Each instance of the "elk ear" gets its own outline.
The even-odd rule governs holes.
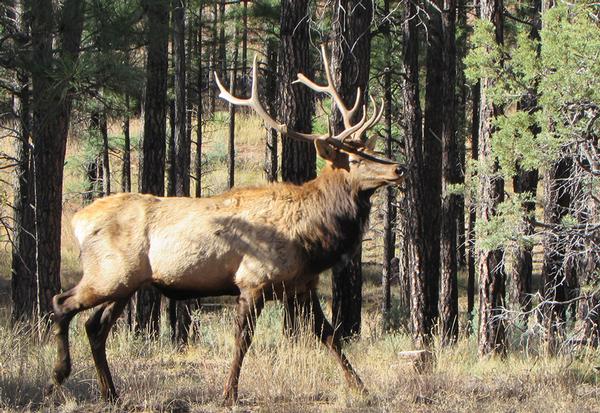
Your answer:
[[[317,153],[319,156],[326,160],[333,162],[335,158],[336,152],[334,148],[328,143],[325,141],[318,139],[314,141]]]

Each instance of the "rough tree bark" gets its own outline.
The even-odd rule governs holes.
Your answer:
[[[417,11],[416,5],[412,2],[408,2],[404,10],[402,27],[403,33],[403,56],[405,75],[405,83],[403,89],[405,133],[405,157],[408,168],[406,183],[405,203],[406,207],[404,213],[405,223],[404,234],[407,244],[407,269],[410,281],[410,313],[413,342],[416,347],[423,347],[427,345],[431,335],[432,321],[427,310],[426,275],[425,263],[426,255],[423,221],[424,197],[422,185],[424,181],[422,144],[421,111],[419,97],[419,45],[417,21],[416,15]]]
[[[561,220],[568,213],[571,202],[571,196],[567,182],[571,177],[573,163],[571,158],[565,157],[548,167],[543,176],[544,192],[544,223],[549,227],[544,234],[542,242],[544,251],[542,270],[543,296],[548,303],[543,305],[544,324],[546,328],[546,338],[547,350],[552,354],[557,350],[558,336],[563,327],[566,320],[566,305],[562,304],[568,296],[568,292],[564,269],[566,246],[567,242],[564,232],[560,230]]]
[[[456,107],[456,124],[458,151],[460,174],[460,184],[464,185],[465,181],[466,159],[466,138],[468,134],[467,115],[467,102],[469,89],[466,80],[464,59],[468,50],[467,39],[468,35],[467,4],[467,0],[457,0],[457,14],[456,23],[457,27],[456,48],[456,88],[458,89]],[[467,252],[468,236],[466,232],[466,195],[464,189],[458,198],[457,225],[458,259],[458,264],[460,268],[467,268]]]
[[[442,162],[442,131],[445,111],[442,106],[444,91],[449,85],[443,83],[444,64],[443,60],[442,17],[440,13],[443,7],[443,0],[434,0],[429,4],[428,11],[430,19],[427,25],[427,48],[426,61],[427,75],[426,80],[423,139],[423,189],[424,201],[427,206],[423,211],[424,239],[426,247],[427,258],[425,262],[426,276],[427,312],[433,323],[438,315],[438,302],[440,275],[440,234]]]
[[[479,354],[483,356],[492,353],[503,353],[505,349],[505,324],[501,313],[504,306],[505,292],[505,276],[503,266],[503,253],[501,249],[488,249],[479,241],[481,236],[477,235],[477,261],[479,276],[479,291],[480,299],[479,322]],[[479,171],[477,220],[484,225],[494,217],[498,205],[503,199],[504,194],[503,185],[503,180],[497,176],[497,163],[492,153],[491,138],[493,131],[492,121],[498,113],[498,109],[494,104],[488,94],[488,89],[493,86],[494,80],[490,78],[481,78],[481,89],[479,143]],[[491,22],[495,27],[495,41],[501,44],[503,40],[503,0],[480,0],[480,18]]]
[[[35,197],[36,268],[37,280],[37,313],[44,320],[52,310],[51,298],[60,291],[60,267],[63,169],[73,95],[68,82],[63,82],[61,77],[54,79],[53,35],[56,31],[54,25],[55,17],[52,0],[34,0],[31,5],[31,40],[33,53],[32,78],[33,92],[32,97],[33,125],[32,123]],[[67,0],[62,4],[58,44],[60,61],[68,62],[67,67],[74,66],[79,56],[84,14],[84,2],[77,0]]]
[[[184,197],[189,197],[190,193],[191,140],[187,130],[187,99],[186,92],[187,86],[185,36],[185,4],[183,0],[173,0],[172,4],[173,38],[173,54],[174,80],[173,84],[175,93],[174,108],[174,134],[173,167],[175,188],[175,196]],[[171,329],[171,340],[178,345],[183,345],[187,343],[191,321],[190,306],[191,302],[169,299],[169,317]]]
[[[19,89],[14,98],[14,105],[13,109],[17,119],[16,135],[14,141],[14,151],[16,162],[14,171],[13,224],[12,239],[13,243],[11,260],[11,292],[12,304],[11,321],[16,322],[34,319],[36,296],[34,218],[33,202],[34,202],[32,162],[30,148],[31,116],[29,76],[25,70],[18,69],[16,75],[16,83]],[[23,0],[15,0],[14,5],[14,27],[8,28],[16,33],[16,49],[21,50],[30,35],[28,13]]]
[[[384,218],[384,257],[382,269],[382,288],[383,296],[382,305],[383,323],[384,329],[388,329],[391,307],[391,280],[393,276],[393,260],[395,256],[396,233],[394,228],[396,217],[396,190],[391,186],[387,186],[386,191]],[[386,138],[385,145],[385,153],[388,158],[392,159],[393,155],[392,148],[392,58],[393,49],[390,20],[386,20],[382,28],[386,44],[385,70],[384,75],[384,97],[385,111],[384,115],[385,133]],[[390,0],[384,0],[384,15],[388,15],[390,11]]]
[[[102,138],[102,176],[103,192],[103,196],[109,196],[111,193],[110,161],[109,150],[110,152],[108,137],[108,128],[107,121],[106,110],[104,107],[100,115],[100,122],[99,127]]]
[[[312,132],[313,95],[310,89],[300,84],[292,84],[300,72],[312,78],[310,60],[309,45],[309,26],[306,17],[309,12],[310,0],[283,0],[281,5],[280,24],[280,40],[277,69],[278,93],[277,119],[291,129],[301,132],[308,133]],[[300,184],[316,178],[316,151],[314,145],[308,142],[302,142],[283,135],[282,140],[282,153],[281,168],[283,181]],[[290,300],[286,300],[286,316],[284,320],[284,330],[289,336],[297,333],[301,322],[296,318],[299,313],[294,307],[298,304]]]
[[[476,262],[475,227],[477,216],[477,204],[476,199],[472,193],[469,197],[469,209],[467,239],[468,246],[467,251],[467,267],[468,272],[467,287],[467,314],[468,322],[467,331],[471,332],[474,314],[475,294]],[[471,159],[476,163],[479,157],[479,129],[480,89],[480,83],[478,82],[472,88],[472,112],[471,135]],[[471,181],[476,182],[476,171],[471,171]]]
[[[276,68],[278,63],[277,52],[277,43],[273,38],[267,41],[267,68],[265,78],[265,99],[266,109],[269,114],[276,118],[277,108],[277,75],[273,68]],[[273,129],[269,127],[266,130],[265,163],[264,170],[267,181],[272,182],[277,181],[278,171],[278,133]]]
[[[140,192],[164,196],[166,130],[167,90],[167,72],[168,58],[167,54],[169,10],[167,2],[146,0],[147,26],[152,28],[148,34],[145,99],[144,106],[144,125],[142,151],[140,162]],[[136,331],[140,332],[147,331],[157,336],[159,330],[160,294],[153,288],[143,288],[137,293],[136,312]]]
[[[364,103],[367,96],[370,66],[371,38],[370,30],[373,16],[373,2],[369,0],[335,0],[333,4],[333,18],[332,23],[334,35],[332,49],[332,67],[335,86],[343,100],[351,105],[355,100],[358,87],[362,90]],[[332,268],[332,304],[334,325],[342,338],[348,338],[360,334],[362,299],[362,249],[360,246],[355,255],[347,265],[339,264]],[[338,111],[335,111],[333,119],[334,132],[338,134],[344,125]]]
[[[131,153],[130,130],[130,117],[129,113],[130,107],[130,97],[128,93],[125,97],[125,113],[123,121],[123,128],[124,141],[121,177],[121,188],[122,192],[131,192]]]
[[[228,147],[228,188],[232,189],[235,184],[235,128],[236,106],[230,103],[229,106],[229,124]],[[234,47],[231,65],[229,91],[232,95],[236,95],[237,83],[238,46],[237,40],[238,36],[238,31],[236,26],[233,42],[234,42]]]
[[[299,72],[311,77],[311,70],[309,48],[309,26],[306,17],[309,12],[310,0],[283,0],[281,7],[280,26],[280,41],[277,71],[278,91],[278,113],[277,120],[300,132],[310,133],[312,129],[313,95],[310,89],[300,84],[292,84]],[[282,177],[284,181],[300,184],[316,177],[316,153],[314,144],[293,139],[283,136],[282,141]]]
[[[452,187],[460,183],[460,175],[455,113],[456,103],[455,87],[456,77],[456,50],[455,35],[456,13],[456,0],[444,0],[442,11],[442,52],[443,68],[442,77],[443,89],[442,112],[443,116],[442,135],[442,193],[441,216],[440,257],[440,281],[439,312],[442,343],[447,344],[454,343],[458,338],[458,291],[457,280],[458,276],[457,241],[456,226],[459,202],[459,196],[454,192]]]
[[[202,3],[201,5],[198,19],[197,38],[197,60],[198,72],[196,84],[198,97],[196,127],[196,148],[194,168],[194,174],[196,179],[195,188],[195,197],[202,197],[202,157],[203,135],[203,126],[205,111],[203,101],[203,84],[204,70],[202,64],[203,37],[202,34]],[[209,58],[209,75],[208,77],[210,83],[211,77],[210,72],[212,71],[210,65],[211,60]],[[210,92],[212,88],[211,83],[208,84],[209,99],[209,106],[210,104]]]

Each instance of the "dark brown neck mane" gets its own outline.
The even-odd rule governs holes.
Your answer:
[[[360,191],[356,182],[352,182],[348,172],[341,170],[327,170],[314,180],[305,184],[302,189],[307,191],[306,197],[302,203],[302,222],[300,222],[299,237],[307,255],[309,272],[319,273],[331,267],[341,260],[350,259],[360,244],[364,231],[367,227],[371,204],[370,198],[374,191]]]

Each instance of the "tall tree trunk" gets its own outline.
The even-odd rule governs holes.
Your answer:
[[[479,279],[480,304],[479,317],[479,354],[483,356],[491,352],[500,353],[506,351],[505,334],[505,325],[502,315],[505,298],[505,276],[503,266],[503,253],[501,249],[490,249],[478,242],[477,246]],[[498,113],[498,109],[492,101],[489,95],[489,89],[494,86],[494,80],[490,78],[482,78],[481,84],[480,122],[479,139],[479,165],[483,166],[479,169],[478,199],[479,205],[477,219],[483,225],[491,220],[496,214],[497,206],[504,198],[503,180],[497,176],[498,165],[492,152],[491,141],[493,130],[493,121]],[[503,0],[480,0],[480,19],[491,22],[495,27],[495,41],[499,44],[503,44]],[[476,235],[479,242],[481,236]]]
[[[241,58],[242,62],[241,75],[241,95],[244,96],[247,94],[247,86],[249,74],[247,68],[247,54],[248,32],[248,0],[241,0],[243,4],[242,9],[242,56]],[[282,10],[284,7],[282,4]]]
[[[456,111],[456,122],[458,153],[460,173],[460,184],[464,185],[465,181],[466,159],[466,138],[468,134],[467,129],[467,105],[468,87],[466,81],[464,59],[468,50],[467,39],[468,29],[466,0],[458,0],[457,5],[457,12],[456,63],[456,86],[458,90],[457,94]],[[467,268],[467,252],[468,236],[466,232],[466,212],[465,208],[466,202],[466,195],[464,190],[458,199],[457,212],[457,229],[458,255],[458,264],[460,268]]]
[[[280,26],[280,41],[277,71],[277,79],[279,84],[278,99],[278,114],[277,119],[293,130],[310,134],[312,127],[313,100],[310,89],[300,84],[292,84],[298,73],[302,73],[310,77],[312,69],[310,64],[309,43],[309,26],[306,17],[309,12],[310,0],[283,0],[281,7]],[[303,142],[284,136],[282,140],[282,177],[283,181],[301,184],[316,177],[316,151],[314,145],[307,142]]]
[[[147,0],[146,8],[147,18],[147,27],[152,28],[148,34],[147,58],[146,67],[146,82],[144,112],[144,124],[140,180],[140,192],[163,196],[164,191],[166,131],[167,91],[167,74],[168,58],[167,54],[169,11],[167,2]],[[159,331],[160,295],[156,290],[146,286],[137,292],[136,313],[136,331],[140,332],[147,331],[156,336]]]
[[[219,5],[219,45],[218,49],[219,65],[218,71],[219,79],[224,79],[227,71],[226,50],[225,27],[225,18],[226,0],[220,0]]]
[[[108,197],[111,193],[110,163],[109,150],[110,152],[108,137],[108,127],[107,122],[106,109],[103,109],[100,115],[100,123],[99,128],[101,133],[103,146],[102,149],[102,173],[103,195]]]
[[[477,203],[474,196],[470,194],[469,201],[468,234],[467,264],[468,268],[467,291],[467,311],[468,325],[467,329],[469,333],[472,328],[472,323],[474,315],[475,293],[476,263],[475,228],[477,213]],[[479,157],[479,126],[480,118],[479,113],[480,107],[480,82],[472,87],[472,113],[471,136],[471,159],[476,163]],[[476,171],[471,170],[471,179],[475,183],[476,175]]]
[[[370,28],[373,15],[373,2],[369,0],[335,0],[333,4],[333,26],[334,38],[332,50],[332,62],[335,86],[345,102],[354,103],[359,86],[363,94],[364,103],[368,92],[371,46],[371,37]],[[332,272],[332,302],[334,326],[338,331],[341,338],[348,338],[360,334],[362,301],[362,247],[360,247],[347,265],[340,264],[333,267]],[[343,127],[343,123],[338,111],[335,111],[333,123],[335,133],[339,133]]]
[[[131,192],[131,153],[130,130],[130,116],[129,112],[130,108],[130,97],[128,93],[125,97],[125,114],[123,122],[124,148],[123,146],[123,160],[121,178],[121,188],[122,192]]]
[[[31,9],[31,24],[33,60],[36,64],[32,69],[33,98],[32,102],[33,118],[33,154],[35,197],[36,268],[37,280],[37,310],[40,317],[45,319],[52,310],[51,298],[60,291],[60,267],[63,169],[73,95],[67,82],[57,82],[53,77],[53,32],[55,34],[53,2],[49,0],[34,0]],[[65,0],[62,7],[59,41],[59,61],[77,62],[79,54],[84,14],[84,3],[78,0]]]
[[[228,188],[232,189],[235,184],[235,129],[236,107],[230,103],[229,106],[229,127],[228,150]],[[234,38],[234,48],[231,66],[229,91],[232,95],[236,94],[237,75],[238,53],[238,48],[237,39],[238,35],[236,27]]]
[[[510,276],[512,285],[511,293],[511,301],[518,310],[524,312],[523,321],[527,322],[527,313],[531,307],[533,260],[533,245],[523,245],[517,247],[512,253],[511,259],[512,263]],[[538,170],[526,171],[517,164],[518,170],[517,174],[513,179],[513,188],[516,194],[524,194],[532,200],[523,202],[522,207],[527,215],[523,224],[523,235],[532,236],[534,232],[534,217],[536,204],[535,200],[539,176]],[[534,40],[540,40],[539,27],[541,16],[541,0],[534,0],[530,8],[530,18],[533,23],[530,32],[530,38]],[[535,111],[537,106],[537,90],[535,90],[527,97],[520,100],[520,110],[529,111]],[[539,127],[533,127],[531,131],[535,136],[539,133]]]
[[[176,169],[175,144],[175,101],[170,99],[168,109],[169,113],[168,118],[169,133],[167,135],[165,167],[166,173],[166,194],[168,197],[172,197],[176,196],[176,174],[175,167]]]
[[[215,71],[220,71],[220,67],[218,63],[217,49],[218,29],[218,2],[214,0],[212,8],[211,35],[208,52],[209,54],[209,60],[208,83],[208,106],[207,111],[210,117],[212,116],[215,110],[216,93],[214,75]],[[220,79],[224,78],[220,72]]]
[[[439,309],[442,344],[455,343],[458,337],[458,289],[457,280],[458,276],[457,241],[456,228],[459,198],[452,188],[460,183],[460,175],[455,113],[456,103],[455,87],[456,77],[456,46],[455,42],[456,0],[444,0],[442,12],[443,101],[442,153],[442,188],[440,254],[440,290]]]
[[[173,0],[173,57],[174,79],[174,166],[175,192],[176,196],[189,196],[190,191],[191,141],[188,139],[187,126],[186,67],[185,34],[185,6],[183,0]]]
[[[299,72],[311,77],[312,68],[310,64],[309,43],[309,25],[306,17],[309,13],[310,0],[283,0],[281,4],[280,25],[280,41],[276,79],[279,83],[277,102],[277,119],[293,130],[310,134],[312,127],[313,101],[309,88],[299,84],[293,84]],[[316,177],[316,151],[313,144],[292,139],[286,136],[282,136],[282,153],[281,168],[283,181],[301,184]],[[298,335],[301,324],[299,317],[308,316],[297,309],[295,300],[286,299],[286,304],[284,322],[284,332],[290,336]]]
[[[400,192],[399,196],[397,212],[397,221],[396,230],[399,240],[399,257],[397,261],[398,271],[398,278],[400,294],[400,304],[410,317],[411,299],[411,283],[412,279],[409,267],[409,245],[408,228],[412,223],[409,224],[410,215],[408,205],[408,200],[406,193]]]
[[[17,70],[16,80],[19,90],[14,99],[14,112],[17,117],[18,121],[14,145],[16,164],[14,172],[13,225],[12,239],[13,243],[11,267],[11,292],[12,304],[11,321],[16,322],[34,319],[36,296],[34,218],[34,211],[33,207],[34,197],[31,164],[30,138],[31,130],[31,116],[29,78],[28,74],[22,70]],[[28,12],[25,7],[24,0],[16,0],[14,4],[14,31],[19,34],[17,42],[18,49],[23,48],[23,40],[29,38],[29,27]]]
[[[203,126],[205,110],[203,104],[203,82],[204,70],[202,66],[202,52],[203,48],[202,23],[202,4],[201,6],[198,20],[197,39],[198,46],[197,55],[198,74],[196,83],[198,96],[197,115],[196,148],[194,170],[194,174],[196,178],[195,197],[202,197],[202,156],[203,134]],[[211,87],[210,83],[208,88],[210,96]],[[209,72],[211,71],[210,64],[209,65]],[[209,82],[211,78],[209,74]]]
[[[419,97],[419,47],[416,5],[412,2],[408,2],[405,7],[402,26],[403,32],[403,55],[405,75],[405,83],[403,89],[405,133],[405,152],[406,164],[413,166],[408,169],[406,186],[405,201],[406,207],[404,212],[405,224],[404,232],[407,244],[407,268],[410,280],[410,307],[411,329],[414,344],[417,348],[427,346],[431,333],[432,323],[427,305],[426,274],[425,262],[427,258],[425,245],[423,219],[424,202],[423,185],[424,179],[421,119],[422,119]]]
[[[443,97],[444,88],[450,87],[443,84],[444,64],[443,60],[442,17],[440,13],[443,7],[443,0],[433,0],[428,7],[430,20],[427,25],[427,53],[426,57],[427,77],[426,81],[423,140],[423,179],[424,201],[427,206],[423,211],[424,239],[426,247],[427,258],[425,262],[426,278],[427,310],[433,324],[438,315],[438,302],[440,275],[440,218],[442,174],[442,131],[444,118]]]
[[[382,269],[382,290],[383,296],[382,305],[383,323],[384,329],[388,328],[391,309],[391,281],[393,274],[393,260],[395,256],[395,247],[396,241],[394,225],[396,218],[396,190],[391,186],[387,186],[386,191],[384,218],[384,259]],[[386,142],[385,143],[385,153],[388,158],[393,159],[392,146],[392,60],[393,47],[390,26],[390,21],[386,20],[382,29],[385,38],[386,46],[386,60],[384,76],[384,97],[385,111],[384,118]],[[384,15],[388,15],[390,11],[390,0],[384,0]]]
[[[190,193],[191,140],[187,130],[187,102],[189,97],[186,97],[187,80],[186,71],[185,29],[185,4],[183,0],[173,0],[172,18],[173,24],[173,51],[174,85],[175,98],[174,103],[174,165],[175,195],[179,197],[189,197]],[[191,301],[181,301],[169,299],[169,317],[171,328],[171,340],[178,345],[183,345],[187,343],[191,320],[190,307]]]
[[[572,158],[564,157],[548,167],[544,174],[543,180],[544,192],[544,223],[549,227],[542,238],[544,253],[542,270],[543,296],[545,303],[543,307],[544,323],[546,330],[547,349],[552,354],[556,352],[558,344],[559,334],[564,327],[566,319],[566,305],[562,304],[568,296],[567,282],[564,270],[566,247],[567,242],[565,233],[560,227],[562,219],[568,213],[571,202],[571,196],[567,182],[571,177],[573,166]]]
[[[266,110],[271,116],[275,117],[278,110],[277,97],[277,75],[273,68],[276,68],[278,63],[277,52],[277,43],[273,38],[267,41],[267,69],[265,79],[266,86],[265,91]],[[266,135],[265,158],[265,164],[264,168],[267,181],[272,182],[277,181],[278,171],[278,134],[274,129],[267,127]]]

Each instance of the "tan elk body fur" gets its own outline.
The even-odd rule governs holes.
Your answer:
[[[125,298],[142,285],[153,284],[168,295],[185,290],[191,296],[237,295],[241,289],[262,289],[271,285],[278,289],[280,284],[291,291],[304,292],[311,288],[317,275],[339,259],[341,244],[352,242],[357,246],[359,228],[342,228],[342,223],[354,222],[361,227],[366,224],[366,211],[359,211],[359,186],[350,179],[348,172],[329,169],[306,186],[278,183],[263,187],[238,189],[210,198],[169,198],[129,193],[119,194],[98,200],[75,214],[72,223],[74,232],[81,247],[84,277],[76,288],[75,297],[90,306],[100,303],[108,296]],[[319,249],[321,262],[309,253]],[[345,247],[344,254],[352,254],[352,250]],[[353,240],[343,237],[346,232]],[[103,282],[97,282],[100,274]]]
[[[364,391],[363,384],[344,355],[335,330],[324,317],[316,292],[319,274],[342,260],[352,257],[362,239],[371,206],[370,197],[377,188],[401,182],[404,170],[398,163],[380,157],[371,150],[372,141],[364,142],[359,138],[381,118],[381,110],[367,120],[364,106],[362,119],[354,125],[352,119],[360,101],[360,91],[353,109],[347,109],[332,85],[326,56],[323,52],[329,86],[320,86],[300,75],[298,81],[320,92],[330,93],[344,118],[345,130],[339,135],[310,135],[291,131],[268,116],[258,101],[256,59],[254,64],[252,98],[240,99],[228,94],[220,83],[221,96],[233,103],[253,107],[268,125],[293,138],[314,142],[318,154],[326,160],[326,166],[317,178],[300,186],[279,183],[253,188],[237,189],[209,198],[169,198],[138,194],[120,194],[97,200],[74,215],[72,225],[80,246],[83,276],[75,287],[54,297],[54,325],[58,355],[49,391],[69,377],[71,369],[68,329],[71,319],[82,310],[96,308],[85,324],[103,395],[107,400],[117,397],[106,357],[105,345],[108,333],[130,298],[140,287],[152,285],[171,298],[237,295],[236,339],[234,356],[224,393],[225,400],[229,403],[237,401],[238,382],[243,358],[251,343],[255,323],[266,300],[283,299],[304,313],[311,312],[311,330],[334,354],[342,368],[349,385]]]

